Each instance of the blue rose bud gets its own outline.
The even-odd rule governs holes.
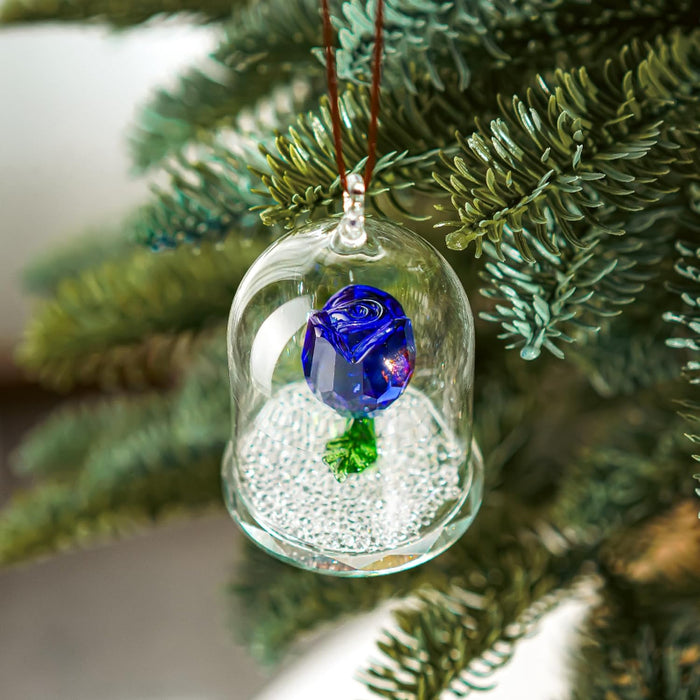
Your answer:
[[[403,393],[414,371],[416,351],[411,322],[396,299],[382,290],[367,285],[349,285],[332,296],[320,311],[314,311],[309,316],[302,356],[303,371],[309,387],[320,400],[343,415],[354,417],[367,416],[390,405]]]

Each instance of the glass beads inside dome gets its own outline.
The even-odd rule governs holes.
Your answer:
[[[470,525],[481,502],[483,467],[472,433],[474,330],[469,303],[459,280],[441,255],[419,235],[386,221],[364,218],[362,182],[350,176],[344,218],[321,221],[279,239],[253,264],[239,287],[230,313],[228,337],[232,408],[232,434],[222,465],[225,498],[232,516],[255,542],[279,558],[307,569],[344,576],[370,576],[402,570],[429,560],[450,546]]]

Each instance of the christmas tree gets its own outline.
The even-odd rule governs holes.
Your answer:
[[[395,628],[378,641],[380,658],[363,673],[374,694],[392,698],[435,698],[448,689],[458,698],[487,685],[490,674],[507,662],[517,641],[584,576],[596,582],[597,599],[581,634],[571,698],[700,698],[700,537],[693,477],[698,442],[700,352],[700,10],[694,0],[387,0],[378,157],[368,196],[370,212],[402,222],[430,240],[448,257],[467,289],[478,320],[474,416],[487,471],[484,504],[473,526],[451,550],[421,568],[372,581],[331,579],[291,568],[251,549],[244,573],[231,587],[248,611],[241,634],[265,659],[277,659],[300,632],[392,596],[412,602],[397,609]],[[342,201],[325,79],[318,0],[120,0],[7,0],[0,10],[3,24],[49,20],[100,21],[123,29],[162,14],[182,13],[194,21],[220,22],[220,41],[205,68],[194,68],[144,106],[129,140],[136,169],[162,173],[151,203],[95,235],[40,259],[26,272],[26,289],[39,300],[17,355],[29,374],[52,388],[100,387],[106,397],[62,410],[34,430],[16,454],[16,468],[37,484],[14,499],[0,516],[0,560],[5,564],[131,532],[138,525],[220,504],[219,463],[231,427],[223,326],[236,288],[247,268],[272,239],[306,221],[340,212]],[[344,162],[360,172],[367,154],[374,1],[348,0],[334,3]]]

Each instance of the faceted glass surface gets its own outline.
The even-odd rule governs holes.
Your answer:
[[[228,344],[232,405],[232,435],[222,467],[225,497],[232,516],[255,542],[276,556],[307,569],[344,576],[374,576],[415,566],[440,553],[462,535],[473,519],[481,502],[482,466],[472,435],[472,402],[474,335],[472,315],[462,285],[443,257],[419,235],[388,222],[366,218],[366,239],[360,247],[334,245],[340,221],[327,219],[279,239],[254,263],[239,286],[229,318]],[[371,418],[376,438],[376,462],[339,482],[323,459],[329,447],[340,443],[348,428],[348,421]],[[375,302],[387,315],[366,327],[352,328],[354,321],[368,317]],[[357,307],[357,286],[364,303]],[[362,399],[354,400],[358,383]]]
[[[371,414],[390,405],[403,393],[413,373],[416,353],[411,321],[406,316],[400,303],[388,293],[368,285],[350,285],[335,293],[320,311],[314,311],[309,316],[302,356],[304,375],[311,390],[320,400],[343,415],[358,417]]]

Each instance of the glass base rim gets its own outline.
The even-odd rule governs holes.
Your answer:
[[[477,444],[473,441],[468,463],[472,480],[460,507],[453,512],[452,516],[438,527],[406,545],[382,552],[361,555],[356,553],[334,557],[313,546],[286,539],[281,533],[266,529],[258,523],[241,498],[236,498],[235,490],[227,488],[223,481],[224,500],[231,516],[247,537],[269,554],[276,558],[301,569],[339,577],[371,577],[395,573],[416,567],[440,555],[461,538],[474,521],[482,502],[484,474],[483,460]],[[223,457],[222,473],[226,473],[234,458],[234,444],[229,442]]]

